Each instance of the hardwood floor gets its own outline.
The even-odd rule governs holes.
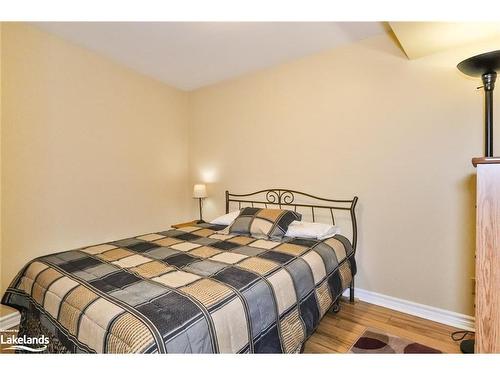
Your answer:
[[[365,329],[372,328],[401,337],[406,338],[427,346],[440,350],[445,353],[460,353],[459,344],[451,339],[451,333],[459,329],[438,323],[357,300],[353,305],[346,300],[342,300],[340,313],[327,313],[320,323],[316,331],[306,343],[304,353],[346,353]]]
[[[453,341],[450,336],[452,332],[459,329],[388,309],[357,300],[355,304],[351,304],[346,300],[341,302],[341,309],[339,313],[327,313],[314,333],[306,343],[304,353],[346,353],[366,328],[374,328],[390,334],[409,339],[414,341],[440,350],[445,353],[459,353],[459,343]]]

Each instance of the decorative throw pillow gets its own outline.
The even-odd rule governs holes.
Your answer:
[[[301,220],[302,215],[294,211],[278,209],[264,209],[260,208],[246,207],[241,210],[240,214],[229,228],[229,233],[251,235],[249,236],[264,238],[282,238],[286,232],[290,224],[296,220]]]

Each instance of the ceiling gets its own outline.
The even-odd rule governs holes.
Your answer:
[[[192,90],[261,69],[386,32],[387,27],[384,23],[374,22],[171,22],[36,22],[35,26],[108,57],[133,69],[183,90]]]
[[[500,22],[493,23],[489,22],[389,22],[390,25],[408,58],[414,59],[426,56],[434,53],[468,44],[475,43],[500,35]]]

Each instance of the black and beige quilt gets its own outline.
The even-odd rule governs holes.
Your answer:
[[[72,352],[112,353],[297,353],[336,298],[348,287],[356,268],[353,250],[348,240],[340,235],[321,241],[287,238],[277,241],[217,233],[225,227],[208,224],[169,230],[37,258],[26,265],[12,282],[1,303],[20,309],[36,308],[45,326]]]

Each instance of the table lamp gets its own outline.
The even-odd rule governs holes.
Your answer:
[[[200,217],[199,222],[202,223],[204,222],[202,218],[202,200],[207,197],[206,185],[204,184],[195,184],[193,190],[193,198],[197,198],[199,201],[199,211]]]

